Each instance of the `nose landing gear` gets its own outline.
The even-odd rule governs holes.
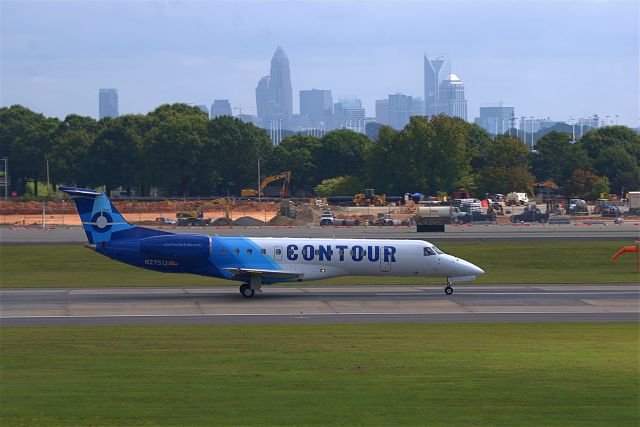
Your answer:
[[[445,294],[448,295],[452,295],[453,293],[453,288],[451,284],[452,283],[447,283],[446,287],[445,288]]]

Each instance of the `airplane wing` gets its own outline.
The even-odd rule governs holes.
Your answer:
[[[296,278],[300,278],[304,275],[302,273],[294,272],[290,272],[279,270],[258,269],[229,267],[224,269],[228,271],[235,277],[238,276],[247,275],[249,276],[256,275],[266,279],[281,279]]]

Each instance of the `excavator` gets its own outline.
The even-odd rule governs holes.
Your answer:
[[[278,195],[282,198],[288,197],[289,193],[289,188],[291,180],[292,173],[291,171],[287,171],[275,175],[269,176],[262,180],[258,189],[256,190],[252,188],[242,189],[241,192],[241,197],[259,197],[257,196],[264,197],[264,189],[271,183],[278,180],[283,180],[283,182]]]

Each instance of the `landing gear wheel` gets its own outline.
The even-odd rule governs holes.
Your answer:
[[[453,287],[451,285],[447,285],[445,288],[445,294],[448,295],[452,295],[453,293]]]
[[[255,293],[254,289],[251,288],[249,284],[245,283],[240,286],[240,292],[244,298],[249,298],[253,297]]]

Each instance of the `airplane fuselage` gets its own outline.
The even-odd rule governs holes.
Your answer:
[[[449,282],[471,280],[485,271],[462,259],[446,254],[430,243],[420,240],[268,238],[222,237],[197,234],[174,233],[132,225],[126,221],[104,193],[91,189],[59,187],[74,200],[91,248],[115,260],[146,269],[169,273],[186,273],[241,281],[240,292],[244,297],[252,297],[263,285],[281,282],[308,281],[343,276],[447,277],[446,294],[454,292]]]
[[[284,281],[309,281],[347,275],[367,276],[436,277],[464,277],[482,274],[482,270],[462,259],[443,253],[430,243],[420,240],[267,238],[225,237],[191,234],[172,234],[143,239],[111,241],[97,247],[97,251],[116,260],[151,270],[169,273],[191,273],[233,280],[244,281],[242,275],[233,274],[235,269],[254,269],[297,273],[299,277],[281,278],[265,278],[262,282],[266,284]]]

